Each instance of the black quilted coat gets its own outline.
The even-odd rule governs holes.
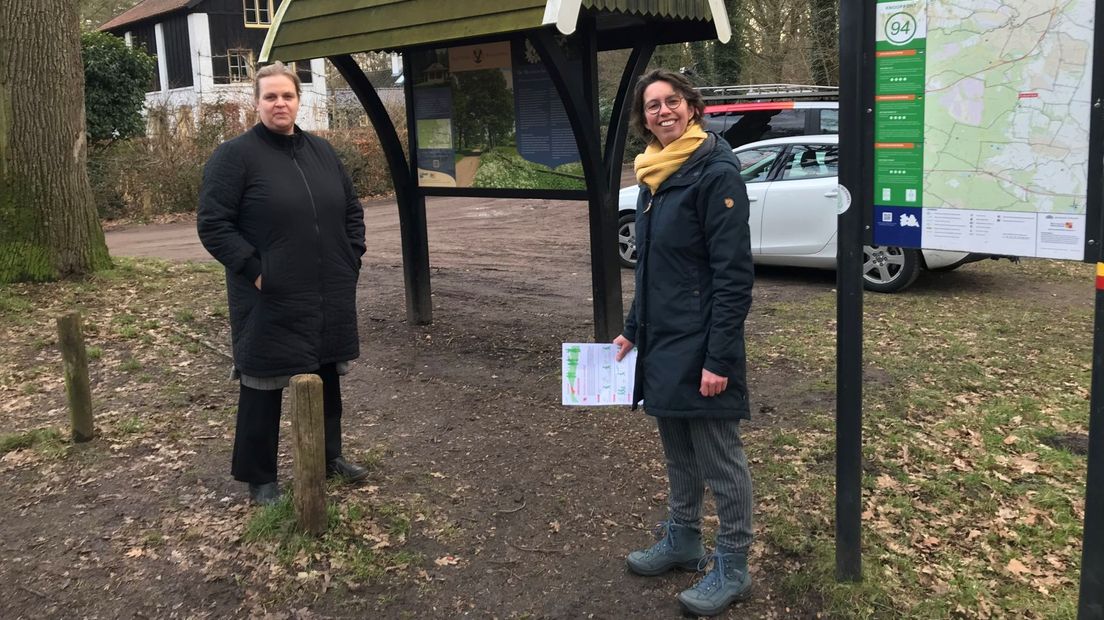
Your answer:
[[[643,399],[646,413],[658,417],[748,418],[750,413],[747,388],[744,324],[751,305],[754,276],[749,229],[749,207],[746,189],[739,173],[739,163],[726,142],[712,133],[679,169],[660,186],[654,195],[643,185],[637,208],[636,229],[638,244],[635,297],[622,334],[638,347],[634,404]],[[728,378],[727,390],[711,398],[699,395],[702,368]]]
[[[297,129],[293,136],[273,133],[259,123],[250,131],[219,146],[205,165],[198,212],[198,234],[207,251],[225,266],[234,362],[242,373],[257,377],[273,377],[314,371],[322,364],[355,359],[359,354],[355,302],[361,255],[366,251],[363,212],[349,178],[329,142]],[[253,286],[257,276],[262,275],[262,291]]]

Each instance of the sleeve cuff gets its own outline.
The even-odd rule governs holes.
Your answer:
[[[707,370],[719,376],[728,377],[731,369],[729,364],[726,364],[712,357],[707,357],[703,366]]]

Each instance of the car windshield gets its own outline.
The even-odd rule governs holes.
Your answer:
[[[737,157],[740,163],[741,176],[745,183],[760,182],[766,180],[773,164],[779,155],[782,147],[757,148],[743,150],[737,153]]]

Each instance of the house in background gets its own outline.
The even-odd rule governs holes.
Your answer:
[[[99,29],[125,38],[128,45],[140,47],[157,59],[157,69],[146,96],[147,107],[151,109],[163,108],[172,114],[176,123],[189,119],[197,123],[203,106],[235,104],[244,112],[253,109],[252,81],[255,63],[281,0],[145,0],[104,24]],[[324,59],[296,62],[295,69],[301,80],[303,89],[297,122],[305,130],[328,129],[327,96]],[[156,116],[150,115],[152,125]]]

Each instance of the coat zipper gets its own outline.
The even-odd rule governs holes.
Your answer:
[[[322,260],[321,236],[318,219],[318,213],[317,208],[310,185],[297,159],[293,147],[292,154],[292,160],[302,180],[307,191],[314,218],[314,230],[316,237],[316,246],[317,250],[316,261],[316,266],[318,274],[319,291],[318,300],[320,309],[324,307],[324,280],[321,276]],[[323,310],[322,315],[323,324],[321,332],[325,333],[325,313]]]

